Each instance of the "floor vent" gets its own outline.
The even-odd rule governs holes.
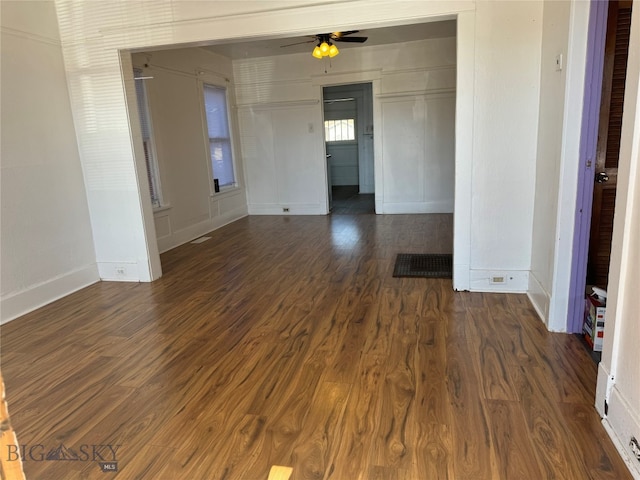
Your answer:
[[[414,277],[437,278],[452,278],[452,254],[398,254],[396,260],[393,277]]]
[[[189,243],[194,244],[199,244],[211,239],[211,237],[203,236]]]

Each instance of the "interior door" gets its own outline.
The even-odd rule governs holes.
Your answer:
[[[617,181],[617,174],[623,107],[631,18],[631,1],[610,1],[606,39],[600,117],[596,155],[595,180],[587,272],[587,283],[606,289],[608,276]]]

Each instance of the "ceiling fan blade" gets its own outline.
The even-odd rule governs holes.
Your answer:
[[[367,37],[338,37],[340,38],[335,38],[334,41],[339,42],[363,43],[369,38]]]
[[[281,45],[280,48],[288,47],[301,44],[311,43],[316,42],[316,41],[315,37],[314,39],[298,42],[293,43],[284,45]]]
[[[360,32],[358,31],[360,30],[351,30],[353,31],[336,32],[332,33],[332,37],[335,38],[340,38],[344,36],[345,36]]]

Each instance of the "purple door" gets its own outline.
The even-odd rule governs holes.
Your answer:
[[[593,195],[595,163],[603,71],[604,48],[606,34],[608,1],[591,0],[590,10],[582,125],[581,132],[577,194],[573,248],[571,279],[567,325],[567,332],[576,333],[581,332],[583,319],[590,225]]]

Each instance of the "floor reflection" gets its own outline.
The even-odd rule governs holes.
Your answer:
[[[348,216],[334,216],[331,220],[331,239],[333,247],[344,249],[354,249],[360,245],[362,237],[362,233],[360,225],[358,224],[357,217]]]

